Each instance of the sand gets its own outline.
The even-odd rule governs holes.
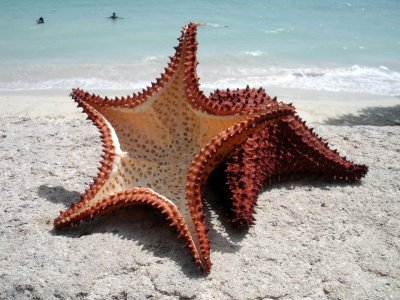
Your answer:
[[[369,165],[370,171],[360,183],[352,184],[328,183],[316,180],[305,180],[275,185],[265,190],[258,199],[257,224],[247,231],[237,231],[226,224],[224,212],[210,191],[207,195],[206,212],[212,249],[213,268],[209,275],[199,274],[183,241],[178,239],[158,212],[145,208],[120,211],[74,228],[60,231],[53,231],[52,222],[60,210],[65,210],[88,186],[95,174],[101,151],[97,132],[66,97],[57,93],[39,92],[34,94],[10,93],[0,95],[0,299],[301,299],[400,299],[400,126],[385,126],[399,124],[399,99],[394,97],[374,97],[366,94],[359,103],[353,94],[336,94],[281,90],[282,99],[291,98],[298,108],[299,114],[312,123],[318,133],[329,141],[331,145],[352,160]]]
[[[277,96],[278,100],[288,103],[293,103],[296,107],[299,114],[306,122],[336,125],[373,125],[377,126],[388,125],[400,125],[400,98],[393,96],[378,96],[369,94],[348,92],[326,92],[296,89],[270,88],[266,90],[271,97]],[[74,103],[68,96],[70,91],[64,90],[37,91],[5,92],[0,93],[0,116],[38,117],[55,118],[84,118]],[[93,90],[94,93],[111,97],[131,94],[131,91],[125,90],[120,91],[110,90]],[[212,92],[206,90],[206,93]]]

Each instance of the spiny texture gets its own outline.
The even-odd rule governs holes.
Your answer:
[[[104,148],[104,152],[98,174],[90,188],[81,196],[81,200],[66,211],[61,213],[54,223],[56,228],[79,223],[94,216],[105,214],[118,208],[145,204],[160,210],[185,240],[195,260],[203,271],[209,272],[211,266],[209,241],[202,207],[203,187],[210,173],[222,162],[235,146],[242,144],[249,136],[266,127],[281,117],[294,114],[294,108],[290,105],[275,103],[251,106],[245,109],[239,106],[227,107],[223,101],[219,103],[208,98],[199,90],[198,78],[196,74],[196,24],[189,24],[184,29],[174,56],[164,74],[148,88],[139,94],[111,100],[87,93],[79,89],[74,89],[71,95],[100,131]]]
[[[207,98],[199,88],[199,79],[196,72],[197,60],[196,24],[192,23],[184,27],[176,52],[162,76],[140,93],[125,97],[110,99],[90,94],[79,89],[73,89],[71,96],[99,129],[103,143],[103,155],[99,172],[93,183],[77,203],[57,217],[54,222],[56,228],[79,223],[98,215],[102,215],[119,208],[140,205],[149,205],[161,211],[186,241],[195,261],[203,271],[207,272],[211,269],[210,247],[202,204],[204,186],[210,175],[219,165],[228,188],[234,215],[232,221],[241,226],[253,224],[254,204],[263,184],[293,177],[313,174],[331,178],[355,181],[365,174],[367,167],[354,165],[332,151],[295,116],[294,106],[278,102],[267,95],[263,89],[252,89],[217,91]]]
[[[214,174],[214,185],[218,185],[223,191],[221,195],[231,208],[232,217],[229,219],[235,226],[247,228],[255,223],[254,210],[258,196],[262,189],[270,185],[281,181],[314,177],[331,181],[353,182],[362,178],[369,171],[367,166],[354,164],[338,154],[336,150],[331,150],[326,143],[308,128],[298,116],[288,116],[272,124],[248,138],[245,143],[235,148]]]

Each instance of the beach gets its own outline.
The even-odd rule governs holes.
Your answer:
[[[306,297],[314,299],[333,299],[366,298],[395,299],[400,297],[400,222],[397,217],[400,212],[399,197],[400,161],[400,127],[391,125],[399,123],[399,111],[392,99],[388,99],[387,106],[376,106],[376,96],[364,102],[353,98],[353,102],[362,106],[351,107],[339,99],[350,99],[355,95],[339,93],[335,102],[330,94],[300,91],[298,101],[293,99],[300,113],[331,146],[350,159],[369,166],[368,175],[356,184],[329,183],[318,180],[301,180],[270,186],[259,196],[255,225],[247,231],[238,231],[228,225],[224,212],[210,190],[207,194],[205,207],[213,265],[211,273],[206,276],[197,270],[182,240],[178,240],[161,215],[154,210],[141,208],[120,211],[70,229],[55,231],[52,224],[59,211],[68,208],[89,185],[96,172],[101,150],[98,132],[68,97],[53,91],[49,92],[3,94],[0,98],[0,168],[3,174],[0,180],[0,254],[0,299],[137,299],[144,298],[171,299],[297,299]],[[293,90],[276,91],[289,100],[296,95]],[[325,104],[320,106],[305,100],[309,96]],[[365,124],[351,124],[352,120]],[[330,97],[331,101],[321,101]]]
[[[311,1],[274,0],[268,1],[138,1],[118,0],[114,1],[70,0],[17,1],[3,0],[0,30],[0,218],[0,299],[307,299],[400,299],[400,34],[400,2],[391,0]],[[370,167],[366,176],[356,183],[326,182],[318,178],[306,178],[267,186],[259,196],[256,209],[256,224],[247,230],[234,229],[227,221],[228,216],[211,186],[207,186],[204,201],[205,221],[210,231],[212,269],[209,275],[200,272],[185,244],[170,227],[160,212],[144,207],[122,209],[71,228],[55,230],[52,223],[60,212],[69,208],[91,184],[100,164],[102,149],[99,132],[68,94],[76,87],[110,98],[124,96],[139,92],[160,76],[174,51],[182,26],[190,22],[198,22],[198,72],[200,87],[207,96],[217,89],[263,88],[270,97],[295,106],[297,114],[341,155],[352,161]],[[113,11],[119,18],[110,20]]]

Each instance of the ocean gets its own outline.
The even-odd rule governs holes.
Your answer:
[[[218,88],[253,86],[292,88],[328,91],[346,91],[395,96],[400,95],[400,1],[396,0],[335,0],[307,0],[299,1],[279,0],[227,1],[205,0],[199,1],[169,0],[163,1],[95,0],[0,0],[0,91],[67,90],[76,87],[92,90],[141,89],[162,72],[177,43],[181,27],[190,21],[201,22],[207,24],[198,30],[199,50],[199,72],[202,88],[208,91]],[[107,19],[114,12],[122,18],[116,21]],[[42,16],[46,23],[38,25],[35,20]]]

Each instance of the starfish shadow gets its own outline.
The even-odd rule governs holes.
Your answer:
[[[325,121],[324,120],[324,124],[331,125],[347,126],[352,125],[361,125],[384,126],[396,126],[400,125],[400,105],[397,105],[389,107],[368,107],[361,110],[358,115],[351,114],[347,114],[336,118],[330,118]]]
[[[262,190],[262,193],[267,192],[273,189],[279,189],[292,190],[298,187],[307,188],[311,188],[319,190],[328,190],[331,188],[341,187],[356,186],[360,186],[364,183],[360,181],[353,182],[339,181],[326,180],[311,176],[309,178],[301,179],[293,179],[282,182],[275,183],[268,186]]]
[[[38,189],[38,192],[37,192],[40,197],[44,198],[53,203],[61,203],[64,205],[69,207],[72,203],[78,201],[80,197],[79,193],[75,191],[69,191],[64,188],[65,187],[60,186],[56,186],[54,187],[45,185],[41,185]]]
[[[244,238],[248,232],[248,229],[244,228],[238,228],[232,225],[228,220],[233,217],[231,195],[227,187],[224,187],[224,182],[228,182],[226,176],[221,173],[221,170],[217,170],[211,174],[211,179],[208,184],[208,191],[211,190],[212,196],[209,205],[212,206],[213,210],[219,212],[219,217],[222,224],[225,224],[227,233],[237,242]],[[265,193],[274,189],[284,189],[289,191],[298,188],[325,190],[337,187],[360,186],[364,182],[360,181],[351,182],[347,181],[334,181],[330,179],[323,178],[311,174],[303,178],[302,176],[298,176],[298,178],[288,179],[280,182],[276,182],[265,186],[260,192],[259,196],[263,193]]]
[[[218,177],[222,175],[218,171],[212,174],[205,188],[205,211],[207,228],[209,228],[209,236],[212,243],[212,250],[224,253],[233,253],[239,251],[241,247],[240,242],[246,237],[249,232],[250,228],[239,228],[231,223],[229,219],[233,217],[231,210],[231,201],[226,196],[227,190],[221,189],[221,185],[226,181],[226,177]],[[273,189],[285,189],[289,191],[298,187],[325,190],[332,188],[338,187],[354,186],[359,186],[362,184],[360,181],[351,183],[339,181],[326,180],[312,176],[305,179],[292,179],[282,182],[272,184],[263,188],[262,193],[268,192]],[[214,225],[210,222],[216,219],[220,225]],[[215,212],[214,216],[210,213],[213,211]]]
[[[232,225],[229,221],[230,216],[227,209],[230,209],[220,201],[218,194],[215,188],[209,182],[205,188],[205,201],[204,205],[206,209],[204,210],[206,215],[206,224],[209,231],[209,236],[212,243],[212,251],[215,251],[223,253],[235,253],[242,247],[238,244],[245,238],[248,233],[248,229],[238,228]],[[218,224],[213,225],[212,221],[213,219],[215,224],[217,222]],[[212,217],[212,211],[216,212]]]

